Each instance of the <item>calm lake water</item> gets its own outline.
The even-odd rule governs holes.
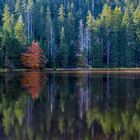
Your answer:
[[[136,74],[65,74],[60,74],[54,73],[52,74],[36,72],[24,72],[22,73],[8,73],[0,74],[0,140],[139,140],[140,138],[140,75]]]

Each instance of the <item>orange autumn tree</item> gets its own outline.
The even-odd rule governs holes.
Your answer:
[[[25,67],[32,69],[39,69],[41,65],[43,55],[42,57],[42,50],[37,42],[33,41],[31,46],[29,48],[27,52],[23,54],[22,53],[21,60],[22,62]]]

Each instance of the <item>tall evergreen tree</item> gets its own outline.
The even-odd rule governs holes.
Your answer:
[[[9,9],[8,5],[5,5],[3,16],[2,21],[3,25],[2,28],[2,56],[3,54],[2,58],[4,59],[3,66],[10,67],[11,65],[8,58],[8,50],[11,44],[12,30],[12,25],[11,27],[12,23],[11,25],[12,21],[12,17],[10,13],[10,9]]]
[[[110,61],[111,63],[110,57],[111,49],[110,38],[111,24],[112,12],[111,7],[109,7],[106,3],[103,8],[103,10],[101,16],[100,15],[103,25],[101,26],[103,26],[105,34],[104,38],[103,42],[104,40],[103,53],[103,59],[104,59],[103,61],[106,66],[109,67],[111,66]]]
[[[3,24],[3,31],[7,32],[7,34],[8,32],[10,36],[12,33],[12,26],[11,28],[12,17],[10,13],[10,9],[9,9],[8,5],[5,5],[3,16],[2,20]]]
[[[17,17],[22,14],[22,6],[21,8],[22,4],[22,1],[20,0],[16,0],[15,9],[16,17]]]
[[[27,8],[26,16],[26,20],[27,24],[26,25],[27,35],[27,39],[28,43],[32,41],[31,40],[33,37],[33,10],[34,4],[33,0],[28,0],[27,5],[26,9]]]
[[[68,64],[68,46],[66,40],[64,31],[64,27],[63,26],[60,34],[60,42],[59,55],[60,66],[64,68],[67,68]]]
[[[126,39],[127,43],[125,51],[126,67],[134,67],[135,65],[135,54],[136,44],[135,40],[136,42],[135,38],[136,40],[135,35],[135,29],[134,22],[133,18],[134,20],[133,13],[133,8],[131,4],[128,8],[127,6],[127,8],[124,15],[123,22],[123,23],[126,28]]]
[[[122,62],[124,58],[123,55],[124,57],[124,50],[125,48],[121,45],[120,40],[123,37],[120,35],[124,34],[120,31],[122,31],[121,25],[122,21],[122,16],[121,9],[118,7],[117,7],[113,10],[112,14],[111,23],[111,31],[112,31],[110,36],[111,40],[111,66],[114,67],[118,67],[124,62]]]
[[[75,44],[77,33],[76,34],[75,23],[75,19],[73,14],[72,11],[69,11],[67,17],[65,28],[66,38],[68,45],[69,43],[68,48],[68,63],[69,67],[76,67],[77,59],[77,55],[76,57],[77,51],[76,44]],[[67,28],[68,27],[70,28]]]
[[[134,22],[136,30],[136,65],[137,67],[140,66],[140,56],[139,58],[140,54],[140,46],[139,48],[140,44],[140,4],[135,11],[134,16]]]
[[[47,51],[48,65],[51,67],[55,67],[55,63],[56,51],[54,39],[53,26],[53,24],[51,16],[51,12],[49,7],[47,7],[46,14],[46,32],[45,30],[46,34],[46,37],[47,41],[46,46],[47,44]]]
[[[93,37],[93,32],[94,18],[92,15],[91,11],[88,11],[88,14],[86,18],[86,22],[87,34],[87,45],[88,45],[87,49],[89,49],[87,51],[88,55],[87,53],[88,61],[88,65],[92,65],[93,59],[92,61],[93,57],[92,53],[93,51],[93,39],[92,35]]]
[[[20,15],[17,22],[16,23],[14,29],[15,33],[15,37],[22,45],[25,44],[26,44],[25,31],[25,25],[23,21],[22,16]]]
[[[92,52],[92,67],[97,67],[101,68],[99,67],[104,67],[103,62],[103,58],[104,54],[103,53],[104,39],[104,35],[105,33],[103,24],[101,19],[96,19],[98,20],[95,20],[93,27],[93,33],[94,33],[92,37],[93,37],[93,48],[91,54]]]

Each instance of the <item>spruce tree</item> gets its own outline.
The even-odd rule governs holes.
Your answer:
[[[140,66],[140,56],[139,58],[140,54],[140,46],[139,48],[140,44],[140,4],[135,11],[134,16],[134,22],[136,30],[136,65],[137,67]]]
[[[56,35],[57,41],[58,39],[59,40],[60,34],[62,27],[64,27],[65,22],[64,24],[65,18],[65,13],[63,5],[61,4],[58,10],[58,15],[57,19],[56,23],[57,21],[56,31]],[[58,41],[58,42],[59,42],[59,41]]]
[[[47,44],[47,53],[48,63],[49,67],[55,67],[55,61],[56,51],[54,39],[53,25],[52,24],[51,12],[49,7],[47,7],[46,14],[46,21],[45,25],[46,23],[46,28],[45,32],[47,41],[46,46]]]
[[[22,45],[26,44],[25,31],[25,25],[23,21],[22,16],[20,15],[17,22],[16,21],[14,29],[15,33],[15,37]]]
[[[10,61],[9,63],[8,55],[8,51],[11,44],[12,30],[12,25],[11,27],[12,23],[11,25],[12,21],[12,17],[10,13],[10,9],[9,9],[8,5],[5,5],[3,16],[2,21],[3,24],[2,29],[2,56],[3,60],[4,60],[2,65],[8,67],[12,67],[12,65]]]
[[[66,38],[68,45],[69,43],[68,48],[68,63],[69,67],[76,67],[77,62],[77,58],[76,54],[77,54],[76,44],[75,44],[77,33],[76,34],[75,23],[75,19],[73,14],[72,11],[70,11],[67,16],[67,18],[65,28]]]
[[[111,30],[112,30],[110,38],[111,38],[111,66],[114,67],[119,67],[122,62],[120,62],[124,60],[121,60],[125,57],[123,57],[124,55],[124,50],[125,48],[121,45],[120,40],[122,38],[121,34],[122,35],[121,29],[122,30],[121,26],[122,20],[122,16],[121,9],[118,7],[117,7],[113,10],[112,14],[111,23]]]
[[[92,56],[92,67],[97,67],[99,68],[104,67],[103,63],[103,59],[104,53],[103,55],[104,38],[105,30],[101,19],[96,19],[98,20],[95,20],[93,27],[94,34],[93,35],[93,41],[92,45],[93,43]]]
[[[68,64],[68,47],[65,36],[64,28],[63,26],[60,34],[60,43],[59,56],[60,66],[64,68],[67,68]]]
[[[93,59],[93,53],[92,55],[93,49],[93,39],[92,35],[93,37],[93,32],[94,18],[92,15],[91,11],[88,11],[88,14],[86,18],[86,23],[87,33],[87,37],[88,47],[87,52],[88,54],[87,55],[88,59],[87,57],[88,61],[88,65],[92,65]]]
[[[12,32],[11,21],[12,23],[12,17],[10,13],[10,9],[9,9],[8,5],[5,5],[3,16],[2,21],[3,25],[2,28],[3,26],[3,31],[6,32],[11,36]]]
[[[21,8],[22,4],[22,1],[20,0],[16,0],[15,9],[16,17],[19,17],[22,13],[22,6]]]
[[[135,67],[135,55],[136,45],[135,30],[134,20],[132,19],[134,19],[133,14],[133,8],[131,4],[126,10],[123,18],[123,25],[125,26],[126,30],[126,39],[127,43],[126,44],[125,55],[126,67]]]

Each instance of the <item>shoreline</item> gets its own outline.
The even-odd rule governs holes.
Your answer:
[[[27,72],[38,71],[42,72],[55,73],[80,73],[78,74],[82,73],[80,74],[85,73],[140,73],[140,68],[69,68],[71,69],[67,68],[58,68],[54,69],[52,68],[48,68],[46,69],[37,70],[21,69],[0,69],[0,73],[11,72]]]

